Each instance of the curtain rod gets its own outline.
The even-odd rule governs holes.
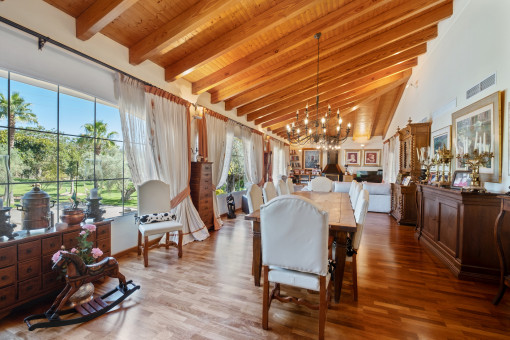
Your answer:
[[[45,44],[48,42],[67,51],[77,55],[85,59],[93,62],[113,71],[118,72],[124,75],[134,79],[146,85],[153,86],[153,85],[130,74],[117,68],[88,55],[73,48],[51,38],[43,35],[29,28],[12,21],[0,15],[0,22],[29,34],[33,36],[38,38],[38,46],[39,50],[42,50]]]

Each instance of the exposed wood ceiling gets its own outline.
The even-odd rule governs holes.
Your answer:
[[[315,102],[317,79],[317,40],[312,37],[316,32],[322,32],[320,43],[319,107],[322,115],[330,103],[333,113],[339,108],[344,121],[353,123],[353,137],[358,141],[385,134],[418,57],[427,51],[427,41],[437,37],[437,23],[453,13],[453,0],[186,0],[44,0],[48,3],[76,18],[76,36],[85,41],[99,32],[129,48],[130,63],[136,65],[149,60],[165,68],[165,77],[168,82],[182,77],[192,83],[193,94],[210,92],[212,103],[224,101],[226,110],[236,109],[238,114],[285,138],[285,125],[295,121],[295,110],[303,111],[308,102],[310,113],[315,113]],[[332,133],[337,123],[330,127]]]

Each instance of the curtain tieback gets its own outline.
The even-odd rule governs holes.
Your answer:
[[[171,207],[174,208],[179,204],[187,197],[190,195],[190,188],[188,185],[187,187],[171,200]]]

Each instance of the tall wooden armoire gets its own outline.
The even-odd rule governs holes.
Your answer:
[[[421,168],[418,159],[417,150],[423,147],[430,147],[431,122],[423,123],[411,123],[410,119],[408,124],[403,130],[398,130],[400,145],[400,168],[399,172],[403,177],[407,176],[411,176],[411,183],[406,186],[399,184],[392,184],[392,191],[391,214],[397,221],[397,223],[402,224],[416,225],[417,219],[416,184],[421,173]]]
[[[213,198],[212,185],[212,162],[192,162],[191,165],[190,192],[192,201],[206,227],[209,229],[214,226]]]

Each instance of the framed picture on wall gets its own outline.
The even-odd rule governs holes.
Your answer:
[[[361,150],[345,150],[345,165],[354,166],[360,166],[361,164]]]
[[[466,153],[471,153],[475,150],[492,152],[495,156],[489,163],[487,167],[480,167],[480,179],[484,182],[491,182],[498,183],[501,181],[502,165],[501,157],[502,143],[501,133],[502,121],[501,102],[502,96],[502,92],[496,92],[452,114],[452,127],[453,145],[452,150],[454,155],[462,155]],[[467,170],[466,165],[461,160],[455,159],[455,170]]]
[[[322,155],[321,150],[315,149],[303,149],[303,160],[304,168],[307,169],[311,169],[320,168],[321,164],[321,157]]]
[[[451,125],[449,125],[445,127],[432,132],[431,135],[431,142],[433,155],[435,155],[439,149],[443,147],[445,145],[446,149],[451,150]]]
[[[363,155],[363,166],[380,166],[380,157],[381,151],[380,149],[378,150],[364,150]]]

